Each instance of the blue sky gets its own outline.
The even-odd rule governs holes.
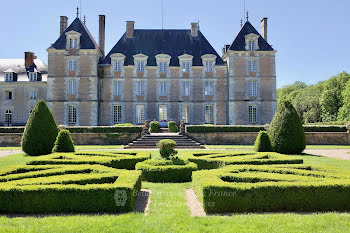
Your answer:
[[[349,28],[350,18],[349,10],[350,6],[350,1],[346,0],[299,0],[289,1],[267,0],[246,0],[246,8],[249,12],[249,20],[260,33],[260,20],[264,17],[268,17],[268,41],[277,52],[276,66],[278,87],[298,81],[302,81],[311,84],[324,80],[342,71],[350,71],[350,46],[349,42],[350,32]],[[0,16],[1,27],[3,32],[0,38],[0,58],[22,58],[25,51],[34,51],[38,57],[47,63],[47,54],[46,49],[59,37],[59,15],[67,15],[70,23],[74,20],[77,5],[79,5],[79,0],[62,0],[58,1],[44,0],[29,1],[25,0],[18,1],[14,0],[9,1],[1,0],[2,12]],[[222,45],[232,42],[240,28],[240,20],[243,16],[244,8],[244,0],[217,0],[213,1],[203,0],[164,0],[164,28],[179,29],[190,28],[190,23],[199,21],[201,31],[221,56]],[[98,40],[98,14],[106,14],[106,51],[109,51],[125,31],[125,20],[136,20],[135,28],[161,28],[161,0],[135,0],[131,1],[109,0],[82,0],[82,14],[87,16],[87,26],[94,37]]]

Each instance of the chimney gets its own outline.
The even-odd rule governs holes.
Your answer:
[[[261,34],[263,38],[267,41],[267,22],[268,18],[264,17],[266,18],[263,18],[261,21]]]
[[[191,36],[194,37],[198,37],[199,25],[198,23],[191,23]]]
[[[105,15],[99,15],[99,46],[102,52],[103,56],[105,55]]]
[[[133,38],[134,36],[134,27],[135,21],[126,21],[126,37],[129,38]]]
[[[28,68],[32,65],[34,64],[34,59],[38,58],[33,54],[35,53],[31,52],[25,52],[25,67]]]
[[[60,35],[62,35],[67,28],[68,26],[68,17],[64,16],[60,16]]]

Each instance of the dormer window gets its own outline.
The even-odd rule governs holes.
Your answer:
[[[13,73],[5,73],[5,82],[12,82],[13,80]]]
[[[80,41],[81,35],[80,33],[73,30],[70,31],[65,33],[67,40],[66,44],[66,48],[67,50],[72,49],[78,49],[80,45]]]
[[[121,72],[122,70],[122,61],[115,61],[114,64],[114,71],[117,72]]]
[[[113,68],[113,72],[123,72],[123,68],[125,59],[125,55],[124,55],[120,53],[115,53],[110,56],[111,58],[111,60]]]
[[[249,50],[251,51],[255,50],[255,41],[253,40],[249,40]]]
[[[214,62],[212,61],[205,61],[204,67],[205,65],[205,71],[208,72],[213,72],[214,68]]]
[[[183,63],[182,61],[182,66],[183,72],[190,72],[190,62],[188,61],[184,61]]]
[[[168,71],[168,63],[166,62],[159,62],[159,71],[165,73]]]
[[[158,54],[155,56],[158,68],[158,76],[161,77],[166,77],[168,76],[170,60],[171,58],[172,57],[167,54]]]
[[[146,69],[148,56],[145,55],[140,53],[133,56],[134,60],[134,75],[138,77],[143,77],[147,76],[147,71]]]
[[[37,81],[37,72],[30,72],[29,75],[29,81],[33,82],[36,81]]]
[[[187,77],[191,76],[192,70],[192,64],[193,56],[188,54],[184,54],[178,57],[180,65],[181,65],[180,76],[181,76],[185,75],[183,74],[184,72]]]
[[[73,39],[69,39],[69,48],[77,48],[77,41],[79,41],[75,38],[71,38]]]
[[[144,72],[145,68],[145,61],[138,61],[136,62],[137,68],[137,72]]]
[[[215,68],[216,56],[212,54],[206,54],[201,57],[202,59],[202,63],[204,67],[203,68],[203,74],[207,76],[205,77],[213,77],[211,76],[215,75]]]
[[[259,49],[258,42],[259,35],[252,33],[245,36],[245,45],[246,43],[245,49],[248,51],[254,51]]]

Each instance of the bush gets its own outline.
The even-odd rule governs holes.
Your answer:
[[[0,133],[22,133],[24,132],[24,128],[26,127],[0,127]]]
[[[203,204],[206,213],[250,212],[272,212],[291,211],[295,212],[328,211],[350,211],[350,172],[323,166],[295,165],[271,165],[267,166],[237,165],[214,170],[197,171],[193,173],[193,186],[196,192]]]
[[[160,154],[162,158],[167,159],[168,159],[177,154],[177,151],[175,150],[176,144],[176,142],[172,140],[168,139],[163,139],[165,140],[161,140],[157,143],[157,147],[160,149]]]
[[[268,133],[265,131],[260,131],[255,142],[254,146],[254,150],[257,152],[271,152],[272,150],[271,142]]]
[[[47,154],[50,154],[55,143],[58,132],[57,126],[53,116],[51,112],[46,104],[43,100],[39,100],[36,105],[32,111],[26,124],[24,132],[22,136],[22,140],[21,144],[22,146],[22,150],[27,154],[31,156],[35,156]]]
[[[177,133],[179,131],[175,121],[169,121],[167,124],[170,132]]]
[[[71,126],[65,128],[71,132],[69,133],[141,133],[142,131],[142,126],[117,126],[119,127],[111,126]]]
[[[10,214],[14,213],[19,214],[37,214],[60,213],[97,213],[106,212],[111,213],[132,211],[137,197],[141,187],[141,171],[135,171],[119,170],[99,165],[60,165],[30,166],[26,165],[12,167],[5,169],[0,172],[0,213]]]
[[[53,154],[55,152],[74,152],[75,150],[74,146],[73,141],[71,138],[69,131],[64,129],[60,131],[57,137],[56,141],[52,150]]]
[[[242,126],[236,125],[232,126],[228,125],[222,126],[200,125],[190,125],[186,126],[186,132],[191,133],[200,133],[219,132],[258,132],[262,130],[265,130],[264,126]]]
[[[95,152],[83,151],[85,152],[67,153],[55,153],[50,155],[42,156],[40,158],[32,160],[27,163],[30,165],[58,165],[69,164],[73,165],[84,164],[97,164],[119,169],[123,169],[134,170],[137,163],[150,159],[150,153],[148,152],[112,152]]]
[[[121,124],[123,123],[117,123],[119,124],[115,124],[114,127],[129,126],[127,127],[134,126],[132,123],[125,123]]]
[[[157,121],[151,121],[149,125],[149,132],[151,133],[155,133],[159,132],[160,126],[159,127],[159,122]]]
[[[259,165],[282,164],[302,164],[303,160],[298,158],[294,158],[294,157],[276,153],[274,152],[246,152],[228,151],[226,152],[218,152],[198,153],[194,153],[186,152],[182,153],[184,158],[188,159],[189,161],[197,164],[199,170],[208,169],[213,169],[220,168],[226,165],[239,165],[244,164]]]
[[[307,132],[347,132],[348,130],[346,126],[347,125],[304,125],[304,131]]]
[[[188,160],[178,158],[174,158],[171,160],[147,160],[136,165],[136,169],[142,171],[142,179],[146,181],[153,182],[187,182],[191,181],[192,171],[197,170],[197,165],[188,161]]]
[[[287,101],[283,102],[282,100],[278,105],[275,115],[271,123],[269,130],[269,134],[273,150],[279,153],[288,154],[299,154],[305,149],[306,145],[306,140],[304,130],[299,116],[295,109],[291,103]]]

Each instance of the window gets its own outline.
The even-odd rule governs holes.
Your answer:
[[[37,73],[35,72],[30,72],[29,75],[29,81],[37,81]]]
[[[248,83],[248,96],[252,97],[256,97],[257,95],[257,80],[249,80]]]
[[[12,110],[6,110],[5,113],[5,125],[8,126],[12,126]]]
[[[120,105],[114,105],[113,108],[113,122],[116,123],[121,123],[122,121],[122,106]]]
[[[122,70],[122,61],[115,61],[114,64],[114,71],[117,72],[121,72]]]
[[[255,105],[249,105],[249,123],[254,124],[257,122],[257,106]]]
[[[13,92],[11,91],[6,91],[5,93],[6,97],[4,97],[8,100],[12,100],[13,98]]]
[[[214,114],[214,110],[213,105],[206,105],[205,108],[205,123],[213,123],[214,121],[214,117],[213,119]]]
[[[205,71],[208,72],[213,72],[214,68],[214,62],[212,61],[205,61]]]
[[[114,81],[114,89],[113,93],[114,91],[114,96],[121,96],[122,94],[122,81]]]
[[[183,82],[183,95],[186,96],[190,96],[190,89],[191,83],[189,82]]]
[[[163,72],[164,73],[168,71],[168,63],[166,62],[159,62],[159,72]]]
[[[13,80],[13,74],[11,73],[5,73],[5,81],[8,82],[12,82]]]
[[[214,84],[215,83],[209,81],[205,82],[205,90],[204,90],[205,92],[205,96],[213,96],[214,88]]]
[[[256,60],[252,60],[248,61],[248,71],[251,72],[256,72],[257,70],[257,65]]]
[[[77,69],[77,60],[69,60],[68,70],[71,71],[76,71]]]
[[[167,120],[167,105],[159,105],[159,122],[166,122]]]
[[[145,95],[144,94],[144,81],[137,81],[136,84],[136,95],[141,96]]]
[[[77,109],[76,105],[69,105],[68,108],[68,123],[71,124],[75,124],[77,121]]]
[[[159,96],[167,96],[167,82],[163,81],[158,84],[160,84],[159,87]]]
[[[255,50],[255,41],[253,40],[249,40],[248,43],[248,47],[250,51]]]
[[[77,93],[77,81],[75,80],[69,80],[68,83],[68,94],[71,95],[76,95]]]
[[[29,99],[34,99],[32,100],[37,99],[37,90],[30,90],[29,95]]]
[[[77,48],[77,39],[69,39],[69,48]]]
[[[144,118],[144,105],[136,105],[136,123],[144,123],[145,119]]]
[[[185,123],[190,123],[190,105],[188,104],[183,104],[182,107],[182,119],[184,122]]]
[[[190,72],[190,62],[188,61],[184,61],[186,62],[182,62],[182,66],[183,72]]]
[[[136,62],[137,68],[137,72],[144,72],[145,68],[145,62],[143,61],[138,61]]]

